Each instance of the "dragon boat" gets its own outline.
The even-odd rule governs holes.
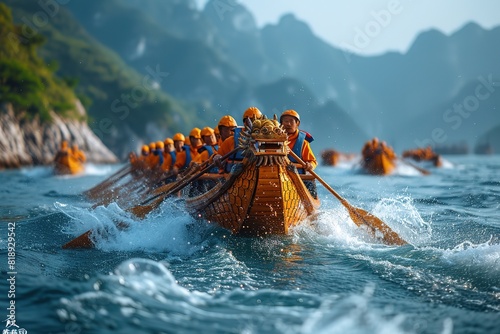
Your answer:
[[[75,175],[80,173],[84,171],[84,163],[80,160],[67,152],[64,153],[55,161],[54,166],[54,174],[59,175]]]
[[[234,165],[224,182],[218,182],[209,190],[199,195],[193,196],[187,196],[185,200],[188,211],[195,217],[201,217],[210,222],[215,223],[229,230],[235,235],[257,237],[269,235],[280,235],[287,234],[290,228],[297,225],[313,214],[320,207],[320,202],[317,196],[314,176],[306,174],[299,174],[297,166],[290,161],[287,156],[289,152],[287,134],[274,116],[274,119],[260,119],[248,124],[242,131],[239,140],[239,146],[244,157],[243,162]],[[193,192],[189,189],[185,189],[184,193]],[[213,177],[207,174],[205,180]]]
[[[368,174],[375,175],[388,175],[392,173],[395,168],[395,159],[390,157],[382,150],[377,150],[376,152],[363,160],[362,165],[365,170]]]
[[[244,158],[242,162],[233,165],[229,174],[208,173],[217,163],[203,164],[165,188],[137,206],[126,209],[138,217],[143,217],[160,205],[165,198],[182,193],[183,200],[188,211],[193,217],[206,219],[210,223],[214,223],[240,236],[259,237],[288,234],[291,228],[305,221],[316,213],[320,205],[314,181],[318,180],[330,193],[336,197],[347,210],[354,223],[367,229],[373,236],[390,245],[403,245],[407,242],[378,218],[364,210],[353,206],[342,197],[313,171],[308,174],[299,173],[299,167],[289,160],[288,154],[301,164],[305,164],[298,155],[289,149],[287,135],[275,116],[272,120],[264,118],[245,125],[240,134],[238,148],[224,155],[221,160],[229,159],[232,154],[241,149]],[[94,246],[91,229],[62,246],[64,249],[83,248],[90,248]],[[120,229],[126,229],[128,224],[120,223],[116,225]],[[116,172],[116,178],[127,170]]]
[[[336,166],[339,162],[340,158],[340,154],[338,151],[331,149],[326,149],[321,152],[322,164],[322,165],[327,166]]]
[[[443,163],[442,157],[431,149],[431,147],[427,147],[425,148],[418,148],[404,151],[402,154],[402,158],[411,159],[418,163],[426,163],[430,166],[435,167],[442,167]]]

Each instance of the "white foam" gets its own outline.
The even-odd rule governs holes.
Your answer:
[[[98,165],[91,163],[86,163],[85,166],[84,175],[99,175],[97,176],[111,174],[123,166],[119,165]]]
[[[319,333],[317,334],[337,333],[407,333],[401,328],[405,319],[405,315],[399,315],[388,319],[376,308],[370,306],[369,303],[373,296],[374,289],[374,285],[368,285],[363,294],[353,294],[342,300],[332,300],[326,299],[322,304],[304,323],[301,329],[300,333]]]
[[[423,220],[413,203],[413,198],[406,196],[398,196],[391,198],[384,198],[377,203],[373,209],[372,213],[383,221],[405,240],[410,243],[417,246],[426,244],[431,240],[432,232],[432,228],[430,223]]]
[[[48,177],[53,175],[53,168],[48,166],[38,166],[36,167],[25,167],[20,169],[20,173],[25,176],[32,178],[35,178]]]
[[[99,206],[94,209],[80,208],[56,202],[55,207],[73,220],[62,232],[75,237],[87,231],[92,230],[91,238],[97,248],[106,251],[130,251],[139,250],[151,252],[166,251],[173,254],[186,256],[198,251],[204,247],[202,239],[197,243],[198,238],[194,237],[187,230],[188,225],[197,223],[186,212],[175,206],[174,201],[167,200],[162,205],[143,220],[137,218],[131,214],[122,210],[115,202],[107,206]]]
[[[500,244],[493,244],[491,237],[490,240],[479,244],[475,244],[469,241],[465,241],[456,246],[452,249],[442,250],[443,254],[443,258],[451,264],[458,267],[467,268],[476,272],[480,272],[493,278],[500,283]]]
[[[384,245],[366,229],[355,224],[350,217],[348,212],[341,204],[333,202],[329,199],[322,201],[322,206],[314,220],[311,224],[302,224],[293,230],[297,232],[299,238],[314,239],[320,240],[326,238],[327,242],[333,243],[342,247],[369,248],[386,248],[389,246]],[[365,208],[364,209],[380,219],[409,243],[415,245],[421,245],[426,244],[430,241],[432,234],[432,228],[430,223],[424,221],[415,207],[411,198],[403,196],[399,196],[394,198],[385,198],[379,201],[373,209]]]

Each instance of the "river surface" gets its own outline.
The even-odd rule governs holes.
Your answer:
[[[343,205],[318,183],[322,206],[316,219],[297,228],[289,236],[261,239],[238,238],[210,224],[189,217],[180,200],[168,200],[141,222],[114,204],[95,208],[79,194],[105,179],[122,166],[88,166],[84,175],[73,177],[52,176],[50,167],[42,167],[0,172],[0,299],[1,319],[15,320],[16,325],[7,329],[37,333],[375,333],[499,333],[500,323],[500,156],[448,156],[445,168],[431,169],[432,175],[424,176],[407,165],[399,165],[395,176],[379,177],[361,174],[357,164],[347,162],[338,167],[317,167],[317,173],[353,205],[375,214],[408,241],[408,245],[397,247],[380,244],[352,222]],[[61,245],[87,230],[105,227],[111,232],[106,238],[98,238],[96,248],[89,250],[62,250]],[[126,221],[131,227],[124,231],[116,229],[115,221]],[[10,324],[5,320],[0,329]]]

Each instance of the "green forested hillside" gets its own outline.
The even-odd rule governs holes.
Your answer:
[[[178,101],[161,91],[157,86],[170,75],[160,67],[151,65],[146,74],[142,76],[126,65],[120,57],[92,38],[64,6],[58,6],[45,24],[36,24],[35,14],[43,10],[37,2],[25,0],[6,0],[11,9],[15,22],[27,22],[32,26],[27,30],[21,31],[21,36],[26,35],[26,31],[34,31],[45,37],[46,42],[37,52],[47,63],[56,60],[59,65],[56,74],[78,84],[75,89],[78,95],[85,96],[83,100],[87,107],[90,118],[89,124],[96,134],[109,146],[118,150],[129,150],[129,148],[119,147],[133,135],[148,140],[152,136],[163,132],[165,136],[177,131],[188,131],[192,126],[193,121],[197,119],[195,107]],[[153,124],[154,131],[150,131]]]
[[[57,77],[53,74],[57,64],[44,62],[37,54],[37,50],[46,41],[42,35],[34,33],[27,35],[22,33],[23,27],[13,23],[11,10],[5,5],[0,2],[0,102],[12,103],[17,111],[24,112],[27,117],[39,115],[42,120],[50,120],[49,109],[67,117],[80,117],[75,110],[75,102],[76,98],[68,82]]]

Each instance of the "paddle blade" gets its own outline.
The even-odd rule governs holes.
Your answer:
[[[358,208],[349,205],[345,207],[347,208],[350,216],[354,223],[359,226],[366,226],[373,236],[381,239],[385,244],[392,245],[404,245],[408,243],[403,239],[387,225],[380,219],[372,214],[362,209]]]
[[[63,249],[89,249],[94,247],[94,245],[91,239],[91,230],[89,230],[76,238],[70,241],[62,246]]]
[[[426,175],[430,175],[431,173],[431,172],[425,169],[414,164],[409,161],[402,159],[401,161],[406,164],[414,168],[420,172],[421,174]]]
[[[131,208],[127,210],[133,214],[137,217],[143,219],[148,214],[155,209],[160,206],[160,205],[164,199],[164,197],[160,197],[150,204],[146,205],[139,205]]]

